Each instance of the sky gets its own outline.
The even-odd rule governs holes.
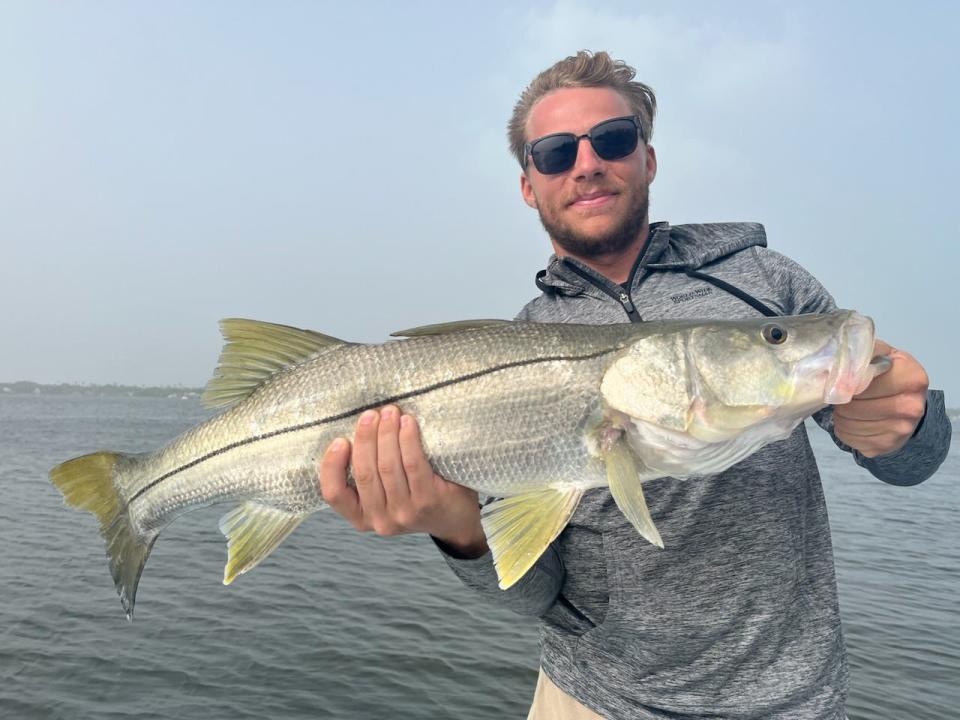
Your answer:
[[[301,2],[0,2],[0,381],[202,385],[210,378],[221,344],[216,322],[223,317],[249,317],[319,330],[348,340],[379,342],[395,329],[462,318],[511,317],[537,292],[532,280],[551,252],[535,213],[520,200],[518,168],[506,148],[505,124],[520,91],[540,70],[580,49],[605,50],[629,63],[657,93],[660,109],[653,137],[660,168],[651,192],[651,221],[758,221],[766,225],[769,246],[803,263],[846,306],[874,317],[881,337],[918,357],[952,406],[960,405],[957,308],[960,303],[960,166],[957,29],[960,6],[950,2],[735,2]]]

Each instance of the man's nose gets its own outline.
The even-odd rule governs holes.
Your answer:
[[[573,170],[575,178],[582,178],[595,177],[604,173],[605,167],[604,161],[596,153],[588,137],[582,137],[579,141],[577,154]]]

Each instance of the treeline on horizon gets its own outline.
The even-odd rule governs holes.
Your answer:
[[[0,396],[7,394],[79,395],[106,397],[166,397],[198,396],[202,392],[202,388],[187,388],[179,386],[143,386],[112,384],[76,384],[72,383],[44,384],[27,381],[0,382]]]

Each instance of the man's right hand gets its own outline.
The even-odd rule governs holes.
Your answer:
[[[396,406],[388,405],[380,411],[366,411],[358,421],[352,451],[348,439],[339,438],[332,442],[321,461],[319,471],[320,488],[324,500],[358,530],[385,536],[421,532],[431,534],[450,554],[463,558],[481,557],[488,549],[481,525],[477,492],[446,480],[434,472],[423,450],[415,417],[401,414]],[[351,465],[355,486],[348,483],[348,469]]]

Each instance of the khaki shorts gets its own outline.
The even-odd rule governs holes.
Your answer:
[[[602,716],[597,714],[584,706],[558,688],[546,675],[541,668],[539,672],[538,680],[532,704],[526,720],[604,720]]]
[[[532,704],[526,720],[603,720],[603,717],[584,706],[558,688],[546,675],[541,667]]]

